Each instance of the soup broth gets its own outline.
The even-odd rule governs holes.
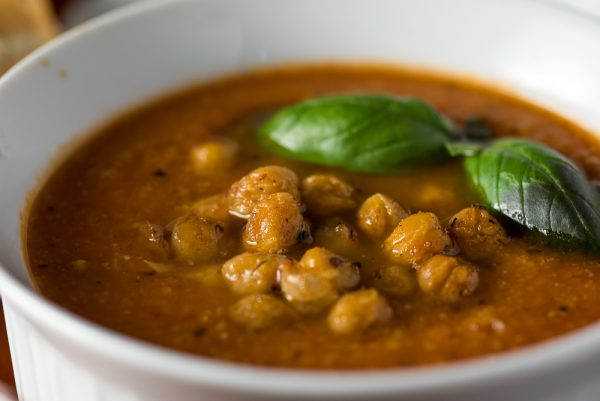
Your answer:
[[[526,137],[545,143],[573,160],[593,179],[600,179],[600,150],[595,139],[563,119],[497,91],[458,79],[384,67],[327,65],[283,68],[245,74],[198,86],[151,103],[107,125],[66,159],[52,174],[36,196],[26,223],[26,250],[33,279],[42,295],[83,317],[114,330],[167,348],[230,361],[271,366],[327,369],[385,368],[434,364],[496,353],[552,338],[600,319],[600,257],[552,249],[512,233],[486,261],[466,261],[466,274],[476,274],[476,281],[445,297],[432,296],[415,269],[402,269],[408,288],[382,288],[382,269],[394,264],[381,246],[392,228],[377,240],[358,214],[365,201],[378,192],[401,207],[398,218],[433,213],[443,233],[452,232],[452,216],[477,202],[459,160],[394,174],[360,174],[336,168],[303,163],[268,154],[255,144],[256,129],[280,107],[316,96],[335,93],[370,92],[423,98],[460,126],[475,118],[486,120],[498,137]],[[294,295],[279,281],[255,292],[239,285],[223,265],[243,252],[262,252],[263,233],[248,233],[250,221],[241,213],[222,213],[219,205],[231,210],[232,185],[256,169],[267,166],[287,167],[297,176],[300,198],[297,206],[306,231],[294,232],[296,244],[287,248],[276,264],[295,263],[316,246],[336,267],[345,266],[360,279],[335,295],[360,293],[364,298],[346,298],[350,309],[367,302],[374,307],[348,323],[345,306],[334,298],[324,308],[294,304]],[[335,203],[329,212],[327,200],[307,201],[311,175],[339,179],[332,186],[350,190],[348,207]],[[199,250],[181,242],[198,219],[210,222],[205,235],[216,244],[209,256],[196,257]],[[213,162],[206,142],[221,144],[221,159]],[[265,208],[269,220],[291,211]],[[253,310],[257,303],[267,309]]]

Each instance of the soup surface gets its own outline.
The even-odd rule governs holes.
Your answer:
[[[43,295],[74,312],[117,331],[170,348],[211,357],[261,365],[331,369],[381,368],[431,364],[496,353],[547,339],[600,319],[600,259],[593,256],[553,250],[507,233],[499,226],[491,232],[494,248],[456,249],[457,212],[487,217],[485,210],[470,207],[476,201],[458,161],[391,175],[362,174],[283,159],[261,151],[253,140],[258,126],[279,107],[318,95],[359,91],[421,97],[461,126],[474,118],[485,118],[497,136],[528,137],[545,143],[572,159],[593,179],[600,179],[600,149],[595,141],[564,120],[495,91],[453,79],[373,66],[312,66],[256,72],[200,86],[153,103],[112,122],[70,156],[51,176],[34,200],[26,225],[27,251],[32,278]],[[396,223],[410,218],[417,227],[430,227],[428,247],[449,240],[440,255],[419,261],[420,270],[397,263],[384,238],[398,234]],[[279,184],[293,186],[257,206],[236,208],[232,203],[245,201],[243,177],[261,166],[251,191],[264,191],[259,180],[280,180]],[[301,267],[312,264],[326,272],[335,271],[335,281],[298,283],[323,277],[302,276]],[[480,249],[489,253],[482,261],[476,254]],[[292,234],[292,244],[278,245]],[[281,248],[286,256],[268,254]],[[269,231],[278,222],[286,227]],[[415,247],[410,257],[421,257]]]

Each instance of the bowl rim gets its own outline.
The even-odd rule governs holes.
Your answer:
[[[398,395],[437,391],[476,383],[480,385],[485,383],[517,380],[534,373],[540,375],[578,363],[590,356],[585,352],[593,347],[600,350],[600,321],[557,337],[502,353],[432,366],[404,367],[373,370],[327,370],[268,367],[230,362],[172,350],[137,339],[106,328],[71,312],[48,300],[18,280],[0,263],[0,287],[3,299],[49,330],[85,351],[127,367],[176,380],[216,387],[227,387],[242,392],[295,396],[315,396],[322,395],[355,397],[388,394]],[[49,56],[56,49],[66,46],[89,33],[145,16],[149,13],[160,12],[166,8],[192,2],[203,2],[208,0],[149,0],[124,6],[73,28],[36,50],[0,77],[0,90],[30,66]],[[551,9],[593,25],[600,31],[600,19],[582,13],[560,4],[535,0],[505,0],[504,3],[524,3],[542,9]]]

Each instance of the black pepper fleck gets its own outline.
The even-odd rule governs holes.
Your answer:
[[[205,335],[207,330],[205,327],[198,327],[197,329],[192,332],[193,336],[197,338]]]

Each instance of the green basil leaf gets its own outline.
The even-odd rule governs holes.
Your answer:
[[[465,166],[468,175],[479,194],[484,205],[525,227],[544,236],[554,244],[567,248],[581,248],[595,251],[600,250],[600,194],[575,165],[559,153],[539,143],[522,139],[504,139],[495,142],[475,155],[465,158]]]
[[[359,172],[374,173],[388,173],[420,165],[442,161],[449,157],[444,145],[453,139],[453,128],[450,122],[423,101],[413,98],[400,98],[372,95],[341,95],[317,98],[283,109],[277,113],[260,128],[258,135],[258,143],[267,150],[285,157],[311,163],[335,166]]]

